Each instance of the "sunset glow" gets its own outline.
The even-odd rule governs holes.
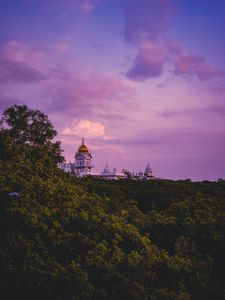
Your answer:
[[[13,104],[25,104],[32,108],[39,109],[47,114],[58,132],[57,140],[61,140],[67,162],[74,160],[74,156],[83,136],[92,154],[96,171],[101,171],[106,163],[120,170],[124,168],[134,172],[143,170],[149,161],[155,175],[162,178],[204,180],[215,180],[221,177],[225,178],[225,45],[225,0],[187,0],[181,1],[170,0],[1,0],[0,19],[0,111]]]

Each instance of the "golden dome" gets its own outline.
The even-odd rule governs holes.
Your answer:
[[[88,147],[86,145],[82,145],[78,148],[78,152],[89,152]]]
[[[78,152],[81,153],[85,153],[89,152],[89,151],[88,147],[84,144],[84,139],[82,139],[82,145],[78,148]]]

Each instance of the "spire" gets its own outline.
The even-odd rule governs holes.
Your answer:
[[[84,138],[82,138],[82,144],[79,146],[78,151],[80,153],[88,153],[89,151],[88,147],[84,144]]]
[[[107,162],[106,165],[103,171],[103,173],[110,173],[110,170]]]
[[[148,176],[146,177],[152,176],[152,170],[149,163],[148,163],[145,169],[145,173],[144,171],[145,176]]]
[[[150,164],[149,161],[146,167],[146,170],[151,170]]]

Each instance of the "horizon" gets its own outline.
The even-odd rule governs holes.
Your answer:
[[[74,163],[75,161],[75,155],[78,151],[79,146],[83,143],[82,140],[84,139],[84,144],[88,147],[89,151],[92,155],[92,163],[93,167],[91,172],[90,175],[97,175],[101,173],[106,166],[107,165],[112,172],[115,167],[116,169],[116,173],[121,173],[123,170],[124,169],[127,171],[132,172],[130,173],[136,175],[140,172],[144,173],[146,166],[149,164],[151,168],[151,165],[148,161],[144,166],[143,162],[141,165],[145,167],[143,167],[138,169],[127,169],[125,168],[119,169],[115,166],[111,165],[106,161],[102,169],[94,164],[95,158],[93,155],[93,153],[91,150],[91,146],[86,143],[84,138],[81,138],[81,140],[80,144],[77,145],[77,150],[76,148],[72,159],[71,161],[66,160],[65,163]],[[155,179],[166,180],[173,180],[177,181],[181,180],[190,180],[193,182],[209,181],[214,182],[220,180],[220,179],[225,180],[224,178],[220,177],[213,179],[209,180],[204,178],[200,179],[184,178],[177,178],[161,177],[154,173],[154,170],[152,170],[153,172],[153,177],[154,175]]]
[[[1,30],[0,41],[0,89],[0,114],[9,106],[25,104],[31,108],[40,110],[47,114],[57,131],[57,140],[61,140],[66,160],[71,163],[83,137],[93,156],[93,163],[97,172],[101,171],[107,162],[111,170],[115,167],[119,171],[124,168],[132,172],[143,171],[149,161],[155,176],[175,180],[190,179],[194,181],[209,180],[213,181],[225,177],[225,64],[224,58],[225,40],[222,28],[225,28],[225,2],[221,0],[178,1],[174,0],[33,0],[8,1],[3,0],[1,4],[0,19]]]

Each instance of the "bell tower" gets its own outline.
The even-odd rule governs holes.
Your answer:
[[[90,174],[93,167],[92,163],[91,165],[92,156],[84,142],[84,138],[82,138],[82,144],[79,146],[78,151],[75,155],[75,166],[76,172],[79,177],[85,176]]]

